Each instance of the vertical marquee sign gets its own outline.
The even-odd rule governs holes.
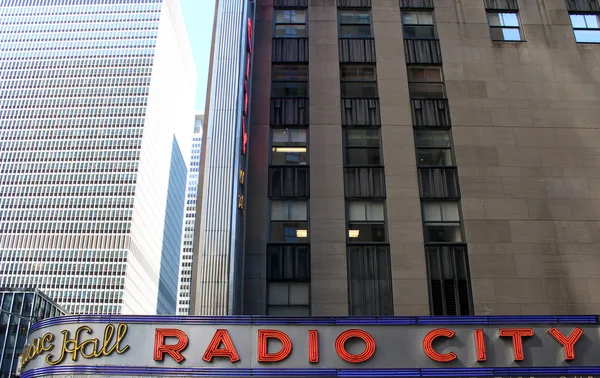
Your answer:
[[[243,107],[241,121],[241,153],[242,157],[240,161],[239,176],[238,203],[238,209],[243,213],[245,209],[245,172],[247,168],[247,164],[248,130],[250,120],[249,116],[250,108],[250,86],[253,52],[253,23],[252,18],[254,1],[249,1],[246,25],[246,30],[247,38],[245,42],[245,51],[246,51],[243,87]]]
[[[252,19],[248,16],[247,23],[247,41],[246,45],[247,54],[245,74],[244,85],[244,104],[242,120],[242,154],[246,156],[247,149],[248,135],[246,127],[248,121],[249,105],[249,83],[251,71],[252,59],[252,48],[253,30],[253,26]]]
[[[229,305],[232,314],[236,314],[241,312],[243,293],[243,278],[239,275],[243,272],[245,241],[245,220],[246,190],[248,159],[249,130],[251,115],[252,68],[253,56],[253,39],[254,35],[253,24],[255,9],[255,0],[245,0],[245,13],[239,25],[242,38],[239,46],[238,86],[236,94],[238,119],[242,125],[236,123],[235,144],[235,171],[237,184],[232,195],[232,199],[237,201],[237,205],[232,226],[233,243],[232,247],[230,272],[238,277],[234,285]],[[242,37],[245,30],[246,38]]]

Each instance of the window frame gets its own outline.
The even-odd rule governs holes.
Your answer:
[[[382,152],[381,143],[381,128],[364,128],[366,127],[356,128],[347,127],[343,129],[343,136],[342,140],[343,154],[343,158],[344,168],[367,168],[384,167],[384,157]],[[380,165],[363,165],[349,164],[347,160],[347,153],[348,149],[365,150],[378,150]],[[349,146],[347,142],[347,138],[346,133],[349,131],[373,131],[377,133],[377,137],[378,143],[377,147],[361,146]]]
[[[506,10],[486,9],[486,19],[489,27],[490,37],[492,42],[498,42],[500,43],[505,42],[509,43],[514,42],[526,42],[526,41],[519,12],[518,10]],[[490,14],[499,14],[497,15],[506,14],[512,14],[516,15],[517,19],[518,26],[493,26],[490,21]],[[520,39],[518,40],[495,39],[492,30],[495,29],[514,29],[518,30]]]
[[[269,167],[287,167],[291,168],[296,167],[307,167],[309,164],[309,129],[301,127],[270,127],[269,143],[270,147],[269,152]],[[276,131],[284,131],[286,130],[304,130],[305,136],[304,148],[306,149],[305,154],[305,164],[274,164],[273,161],[274,152],[273,149],[279,147],[287,147],[284,145],[274,145],[273,133]],[[302,146],[298,146],[288,145],[288,147],[293,148],[302,148]]]
[[[374,39],[373,20],[373,16],[370,8],[361,8],[358,7],[354,8],[337,8],[337,19],[338,39]],[[367,12],[369,15],[369,20],[368,24],[366,23],[346,22],[342,22],[341,12]],[[369,37],[360,36],[356,37],[348,36],[342,36],[342,26],[365,26],[365,25],[369,27]]]
[[[438,198],[434,199],[421,199],[421,211],[423,228],[424,244],[425,246],[432,245],[439,245],[441,244],[448,245],[465,244],[465,234],[463,224],[463,216],[462,212],[461,201],[456,199],[443,199]],[[425,214],[425,210],[426,204],[431,204],[436,203],[440,204],[445,203],[452,203],[456,204],[458,215],[458,221],[447,221],[443,219],[439,221],[427,220]],[[460,237],[460,241],[429,241],[427,227],[432,224],[445,225],[453,225],[458,224],[458,228]]]
[[[430,41],[435,40],[439,40],[439,37],[436,25],[435,13],[434,10],[424,9],[425,10],[415,9],[409,9],[405,10],[402,10],[401,15],[403,38],[406,40],[426,40]],[[404,20],[404,13],[427,13],[431,15],[432,21],[431,27],[432,27],[434,36],[431,38],[407,38],[406,35],[406,29],[405,31],[406,26],[410,26],[419,28],[420,26],[421,28],[425,25],[419,24],[406,24]]]
[[[303,99],[308,98],[309,90],[309,81],[308,70],[309,68],[307,63],[273,63],[271,69],[271,98],[275,98],[279,99],[283,98],[288,99]],[[306,90],[306,96],[274,96],[274,83],[304,83]],[[276,79],[274,75],[275,69],[277,67],[286,67],[290,67],[297,66],[301,66],[306,68],[306,78],[301,80],[285,79]]]
[[[411,100],[440,100],[447,99],[447,92],[445,86],[445,79],[443,70],[443,66],[438,64],[433,65],[413,64],[407,66],[407,73],[409,92],[409,96]],[[412,88],[413,84],[440,84],[443,92],[442,97],[428,98],[416,98],[412,96]],[[411,70],[414,69],[434,69],[434,68],[439,70],[440,74],[440,81],[413,81],[411,76]]]
[[[569,17],[571,24],[575,41],[576,43],[581,44],[600,44],[600,12],[569,12]],[[593,15],[597,17],[599,26],[598,28],[591,28],[585,27],[587,28],[576,27],[573,25],[573,21],[571,16],[589,16]],[[598,42],[578,42],[577,37],[576,30],[586,31],[594,31],[598,32],[599,40]]]
[[[340,63],[339,70],[340,68],[340,95],[341,99],[379,99],[378,87],[377,68],[376,64],[364,63]],[[344,84],[358,84],[361,83],[366,83],[373,84],[376,92],[376,95],[372,97],[363,97],[365,96],[358,97],[348,96],[344,96]],[[342,71],[343,67],[352,67],[350,66],[358,67],[362,66],[369,67],[373,67],[374,77],[371,79],[347,79],[343,78]]]
[[[299,39],[303,39],[308,38],[308,9],[302,8],[275,8],[273,11],[273,27],[272,32],[273,38],[282,38]],[[305,36],[277,36],[277,25],[289,26],[298,25],[304,25],[305,29]],[[303,23],[295,22],[280,22],[282,23],[277,22],[277,12],[284,12],[287,11],[300,11],[304,12],[305,16]]]
[[[308,309],[308,316],[311,316],[312,312],[312,308],[311,303],[312,299],[311,280],[303,281],[283,280],[274,280],[272,281],[268,280],[267,282],[265,308],[266,306],[266,312],[265,312],[267,316],[284,316],[282,315],[269,315],[269,308],[303,308]],[[295,305],[289,304],[290,292],[290,288],[292,284],[301,285],[306,285],[308,288],[308,305]],[[288,289],[288,304],[285,305],[281,304],[270,304],[270,292],[272,284],[283,284],[287,285]],[[299,314],[294,316],[300,316]]]
[[[450,128],[416,128],[414,134],[414,140],[416,156],[416,162],[417,168],[423,169],[424,168],[456,168],[456,161],[454,153],[453,145],[453,141],[452,134]],[[430,151],[441,150],[448,151],[450,158],[451,165],[441,165],[419,164],[419,152],[423,150]],[[448,147],[441,147],[433,145],[431,146],[419,146],[417,134],[421,132],[427,132],[438,133],[442,132],[447,133],[448,137]]]
[[[306,244],[310,243],[310,226],[309,222],[310,216],[310,206],[309,199],[269,199],[268,214],[269,221],[268,228],[268,244]],[[272,220],[272,212],[273,202],[304,202],[306,205],[306,220]],[[288,223],[306,223],[307,236],[304,238],[305,240],[292,241],[282,240],[280,241],[272,239],[273,223],[281,224]],[[301,238],[296,236],[297,240]]]
[[[389,244],[387,208],[387,204],[386,199],[368,199],[346,199],[345,204],[346,232],[347,245],[384,245]],[[350,220],[350,205],[353,203],[378,203],[382,205],[383,209],[383,220]],[[354,238],[350,236],[350,223],[364,225],[383,224],[384,240],[382,241],[375,241],[371,240],[367,241],[357,241],[358,237]]]

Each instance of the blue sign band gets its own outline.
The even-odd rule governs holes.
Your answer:
[[[78,323],[164,323],[213,325],[443,325],[456,325],[460,324],[469,325],[498,324],[595,324],[600,323],[599,317],[595,315],[571,316],[433,316],[411,317],[284,317],[262,316],[221,316],[217,317],[209,316],[202,317],[190,316],[150,316],[128,315],[76,315],[51,318],[43,320],[31,326],[30,332],[50,326]]]
[[[497,377],[574,376],[582,375],[591,376],[600,375],[600,366],[594,367],[546,367],[524,368],[451,368],[429,369],[296,369],[268,369],[264,368],[246,369],[211,368],[179,368],[145,367],[93,366],[59,366],[33,369],[22,374],[21,378],[32,378],[46,375],[71,374],[94,375],[116,375],[121,376],[144,375],[157,376],[164,375],[175,376],[179,375],[203,377],[213,376],[234,377],[272,377],[276,376],[283,377],[306,376],[333,377],[353,377],[358,378],[381,377]]]

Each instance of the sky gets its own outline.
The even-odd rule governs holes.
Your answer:
[[[206,96],[206,90],[212,34],[215,0],[180,0],[181,7],[185,22],[186,28],[191,45],[197,73],[197,86],[195,108],[196,111],[204,112],[204,108]]]

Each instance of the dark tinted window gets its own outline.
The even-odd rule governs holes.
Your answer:
[[[355,81],[359,80],[370,81],[375,81],[376,77],[375,66],[373,65],[349,64],[345,64],[341,66],[340,75],[341,73],[341,80],[346,81],[346,80]]]
[[[440,99],[445,97],[445,93],[441,67],[433,67],[409,66],[408,68],[409,90],[411,99]]]
[[[342,82],[342,97],[347,98],[377,98],[378,95],[377,84],[373,82]]]
[[[339,38],[371,38],[371,26],[370,13],[369,11],[355,10],[343,10],[339,12],[339,19],[340,25]]]
[[[404,12],[402,13],[404,37],[406,39],[433,39],[437,37],[435,31],[433,19],[433,14],[430,12]]]
[[[294,38],[302,38],[306,37],[306,10],[275,10],[275,37]]]
[[[381,165],[381,160],[380,155],[379,148],[354,148],[346,150],[346,165],[354,166],[365,166],[374,165],[376,166]]]
[[[272,90],[271,97],[308,97],[308,91],[306,82],[273,82],[272,86]]]

